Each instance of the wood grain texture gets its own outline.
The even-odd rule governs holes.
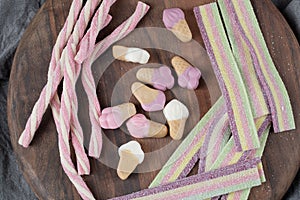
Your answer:
[[[31,145],[27,150],[16,144],[33,106],[46,82],[48,66],[51,55],[51,51],[59,31],[63,25],[71,2],[70,0],[47,0],[28,28],[22,39],[16,52],[11,73],[8,100],[8,119],[12,143],[21,169],[27,181],[39,199],[81,199],[63,171],[60,163],[57,142],[57,135],[50,108],[46,113]],[[297,127],[300,127],[300,78],[300,49],[295,37],[286,22],[269,0],[252,0],[255,10],[268,46],[274,61],[289,92],[294,112]],[[291,183],[299,168],[300,160],[300,130],[277,134],[272,134],[269,138],[263,160],[267,181],[262,186],[254,188],[251,192],[250,199],[281,199]],[[97,199],[104,199],[125,194],[146,188],[158,172],[158,170],[142,173],[132,174],[128,180],[122,181],[117,177],[115,167],[109,167],[94,159],[90,159],[92,175],[83,177]],[[129,74],[129,81],[125,82],[123,90],[114,101],[110,100],[114,93],[115,86],[120,78],[127,74],[132,69],[137,70],[136,65],[114,61],[99,79],[97,92],[102,108],[125,101],[128,96],[128,87],[134,79],[133,73]],[[145,19],[140,23],[138,27],[164,27],[161,20],[163,8],[178,7],[184,9],[195,40],[201,44],[203,43],[193,15],[192,7],[211,2],[210,0],[194,0],[188,1],[176,0],[172,1],[168,0],[159,1],[143,0],[152,7]],[[199,87],[195,93],[198,99],[198,105],[188,105],[191,110],[200,110],[200,114],[193,114],[186,128],[186,133],[199,119],[199,115],[203,116],[212,105],[216,96],[220,95],[215,78],[211,76],[213,83],[209,85],[202,79]],[[166,151],[160,151],[157,155],[159,159],[147,159],[144,165],[151,166],[155,164],[162,165],[179,143],[173,142],[168,138],[157,140],[152,139],[144,140],[139,140],[147,153],[170,145]],[[99,38],[103,38],[134,11],[137,0],[119,0],[113,7],[111,11],[113,22],[100,34]],[[107,141],[103,148],[107,148],[108,141],[117,146],[132,139],[121,130],[112,131],[104,131]],[[161,50],[148,49],[151,54],[151,62],[162,63],[170,66],[170,58],[175,54]],[[177,53],[188,56],[191,63],[197,66],[197,53],[185,48]],[[115,149],[101,156],[118,159]],[[189,93],[185,95],[184,101],[189,102],[193,100],[193,94]],[[84,101],[80,107],[82,116],[86,116]],[[167,96],[169,100],[173,97],[175,93],[168,91]],[[158,113],[151,117],[162,120],[162,115]],[[204,58],[201,62],[209,66],[208,59]],[[215,88],[212,95],[208,90],[209,86]],[[88,125],[85,129],[87,142],[89,130]],[[157,43],[154,39],[144,43]],[[135,99],[129,96],[130,101],[137,103]],[[124,40],[121,44],[131,45]],[[99,62],[106,62],[104,57]],[[83,123],[86,117],[81,117]],[[112,56],[108,52],[106,56]],[[137,110],[141,111],[139,105]]]

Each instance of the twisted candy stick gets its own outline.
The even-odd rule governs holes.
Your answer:
[[[81,175],[85,174],[89,174],[90,168],[89,161],[85,152],[83,144],[83,132],[78,119],[77,114],[76,99],[72,105],[74,107],[74,111],[71,113],[72,117],[71,130],[72,137],[72,142],[75,152],[77,162],[77,166],[78,172]],[[66,50],[71,46],[76,50],[77,45],[83,36],[89,20],[91,18],[94,11],[98,5],[100,1],[95,1],[89,0],[91,1],[87,1],[79,16],[78,20],[75,25],[72,35],[69,40],[65,48],[62,53],[62,56],[60,60],[61,64],[61,71],[60,75],[62,78],[62,74],[64,66],[63,63],[65,59],[64,55],[66,54]],[[55,102],[59,98],[54,98]],[[57,93],[53,95],[57,97]],[[56,69],[59,70],[59,68]],[[56,108],[51,108],[54,109]]]
[[[70,148],[68,144],[69,139],[67,135],[62,133],[62,131],[60,127],[60,121],[58,120],[60,117],[59,111],[61,106],[57,95],[55,95],[53,101],[50,102],[51,107],[54,108],[52,111],[57,128],[58,136],[58,144],[60,155],[60,159],[64,170],[67,175],[72,183],[75,187],[80,195],[84,200],[90,200],[95,199],[93,195],[84,181],[80,175],[78,175],[71,159],[71,155]]]
[[[98,9],[93,18],[89,29],[80,42],[79,47],[79,49],[76,56],[75,57],[75,61],[80,64],[84,63],[83,62],[94,49],[94,48],[99,31],[103,28],[103,11],[105,12],[105,10],[103,10],[105,7],[100,8],[102,9]]]
[[[61,53],[71,35],[72,31],[82,7],[82,0],[73,0],[72,4],[71,4],[69,13],[65,23],[57,38],[56,42],[53,48],[52,53],[50,64],[49,63],[48,76],[47,74],[48,80],[46,86],[44,86],[39,98],[35,104],[33,108],[32,112],[26,124],[25,128],[20,137],[18,143],[24,147],[28,147],[33,138],[36,131],[42,119],[43,115],[46,110],[53,95],[53,90],[57,91],[56,90],[52,82],[60,82],[60,77],[55,75],[54,71],[57,67],[61,67],[59,62],[61,55]]]
[[[101,127],[100,125],[99,118],[101,114],[100,105],[97,98],[95,81],[91,70],[91,66],[95,59],[105,52],[112,44],[128,35],[137,25],[139,22],[145,15],[148,11],[150,7],[146,4],[139,1],[135,11],[131,17],[125,21],[108,36],[96,45],[95,49],[92,53],[86,60],[83,64],[82,71],[82,77],[81,77],[83,85],[88,97],[89,105],[89,114],[91,122],[92,128],[89,149],[89,155],[97,158],[100,156],[102,145]]]
[[[32,113],[27,121],[26,126],[19,139],[19,144],[25,147],[28,147],[33,138],[35,133],[50,102],[53,97],[56,93],[57,87],[60,82],[62,78],[63,66],[61,66],[61,55],[68,41],[73,30],[72,37],[75,37],[75,41],[81,38],[88,23],[89,19],[92,15],[99,2],[99,1],[88,0],[81,12],[82,5],[82,1],[74,0],[72,4],[65,24],[58,37],[55,45],[53,49],[51,61],[49,66],[48,75],[48,80],[42,91],[38,100],[35,104]],[[77,20],[79,13],[80,13],[79,19]]]
[[[53,81],[48,81],[41,94],[39,100],[36,104],[35,107],[40,109],[38,113],[44,113],[46,107],[42,107],[45,105],[48,105],[53,96],[57,95],[56,91],[59,84],[63,76],[62,71],[63,73],[63,66],[59,65],[62,61],[62,56],[53,72]],[[78,44],[80,40],[83,36],[89,20],[92,16],[94,11],[98,5],[100,1],[95,1],[89,0],[85,5],[81,13],[77,22],[76,22],[72,36],[68,41],[69,45],[74,45]],[[82,159],[77,157],[78,165],[78,170],[80,174],[89,174],[89,162],[85,154],[83,144],[83,137],[82,130],[78,122],[76,126],[76,120],[74,125],[72,127],[72,135],[73,133],[72,141],[77,155],[83,155]],[[19,139],[19,143],[25,147],[29,147],[28,146],[33,138],[36,129],[42,118],[42,115],[38,115],[38,119],[36,119],[38,123],[36,127],[26,128]],[[27,123],[28,124],[34,125],[35,121],[30,118]],[[66,48],[62,51],[66,53]],[[84,163],[81,167],[79,163]],[[34,110],[31,116],[34,116]],[[77,130],[74,129],[77,128]]]
[[[80,39],[84,33],[84,30],[82,31],[79,30],[80,28],[85,29],[85,26],[87,25],[88,21],[85,22],[87,16],[91,16],[98,3],[94,1],[88,1],[81,12],[78,21],[76,21],[77,17],[82,6],[82,2],[77,2],[76,6],[76,1],[74,1],[71,6],[70,13],[75,11],[73,8],[74,6],[77,14],[76,17],[72,15],[69,15],[63,29],[60,33],[54,48],[52,56],[50,65],[48,73],[48,81],[41,94],[39,99],[34,108],[32,113],[26,125],[31,124],[30,129],[26,127],[19,140],[19,143],[26,147],[27,147],[33,138],[35,132],[42,118],[43,113],[47,107],[49,102],[53,95],[57,95],[56,91],[57,87],[54,83],[56,82],[60,83],[62,71],[63,66],[61,66],[61,51],[65,46],[68,39],[73,38],[76,40]],[[79,123],[77,123],[77,126],[72,126],[72,131],[73,135],[72,140],[74,148],[77,158],[77,166],[79,174],[89,174],[90,169],[89,162],[84,150],[83,143],[83,137],[80,138],[80,134],[81,136],[83,131],[77,128]],[[73,32],[70,38],[63,37],[65,27],[68,27],[66,34],[70,36],[71,31],[73,30]],[[41,110],[38,110],[38,115],[36,120],[34,114],[39,105]],[[69,20],[75,24],[74,31],[70,24]],[[49,91],[51,90],[53,94]],[[41,102],[41,104],[38,103]],[[33,126],[36,125],[36,127]]]
[[[240,73],[234,58],[231,52],[230,46],[227,40],[226,34],[219,14],[218,8],[216,3],[212,3],[203,6],[197,7],[194,10],[198,25],[213,67],[226,102],[228,114],[230,121],[230,127],[235,140],[235,144],[239,151],[243,151],[258,148],[260,144],[257,134],[250,104],[246,90]]]
[[[79,37],[76,37],[77,33],[81,37],[83,34],[80,33],[79,23],[78,30],[76,25],[73,33],[75,33],[74,37],[70,38],[67,45],[63,54],[62,60],[65,65],[64,70],[63,93],[62,91],[60,114],[60,127],[63,134],[69,135],[70,129],[72,132],[72,139],[78,140],[79,143],[82,150],[80,154],[76,154],[77,158],[86,160],[85,164],[88,165],[85,171],[83,171],[79,168],[78,170],[79,174],[89,174],[89,169],[88,160],[86,154],[84,153],[83,140],[83,133],[82,128],[79,122],[77,113],[78,111],[78,102],[75,87],[80,71],[80,65],[74,62],[74,58],[77,52],[76,46],[79,42]],[[116,0],[104,0],[100,6],[97,12],[104,17],[100,27],[101,29],[108,24],[106,20],[108,15],[109,9]],[[76,128],[76,136],[72,129]],[[111,17],[107,18],[110,22]],[[74,32],[77,30],[79,32]]]

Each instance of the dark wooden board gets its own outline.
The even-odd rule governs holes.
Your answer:
[[[67,15],[71,0],[47,0],[30,25],[24,35],[16,52],[11,73],[8,100],[8,119],[12,143],[17,157],[19,166],[31,187],[39,199],[81,199],[63,171],[59,159],[56,131],[50,109],[48,109],[30,147],[25,149],[16,143],[24,127],[33,106],[46,82],[47,73],[52,47]],[[287,23],[270,1],[253,0],[253,5],[272,56],[291,97],[297,127],[300,126],[300,83],[299,79],[300,73],[300,52],[299,45]],[[300,158],[300,129],[279,134],[272,134],[269,138],[263,159],[267,182],[251,191],[251,199],[281,199],[291,183],[299,168]],[[104,199],[125,194],[146,188],[160,170],[151,171],[146,173],[135,173],[126,181],[120,181],[116,174],[115,166],[109,167],[94,159],[90,159],[91,163],[91,175],[83,177],[97,199]],[[152,8],[144,20],[140,23],[138,27],[164,27],[161,20],[163,8],[180,7],[185,10],[186,15],[196,41],[203,45],[193,14],[192,7],[211,2],[210,0],[172,1],[168,0],[160,1],[145,0]],[[101,105],[105,107],[110,105],[114,87],[120,77],[132,69],[135,65],[114,61],[100,79],[97,91]],[[194,108],[201,110],[200,114],[193,114],[187,127],[186,132],[199,120],[199,115],[203,116],[212,105],[218,95],[220,95],[215,79],[212,75],[210,80],[206,81],[202,80],[199,87],[195,93],[198,99],[198,105]],[[157,155],[161,159],[152,161],[148,159],[145,165],[151,166],[155,161],[161,165],[167,160],[172,151],[178,144],[168,138],[158,140],[139,140],[147,153],[171,144],[167,151],[160,151]],[[137,0],[119,0],[112,8],[111,13],[114,18],[112,23],[103,33],[100,37],[108,34],[122,21],[126,19],[135,8]],[[117,146],[132,139],[121,130],[115,131],[103,131],[108,141]],[[163,63],[169,66],[172,53],[160,50],[149,49],[152,55],[151,62]],[[193,54],[189,49],[183,49],[178,53],[187,56],[194,54],[189,58],[197,67],[197,53]],[[119,94],[120,100],[128,96],[124,87],[124,92]],[[207,58],[203,58],[202,64],[209,66]],[[186,102],[192,99],[192,94],[187,94]],[[213,93],[209,93],[208,88],[215,88]],[[172,93],[168,91],[168,100],[172,97]],[[80,108],[84,114],[84,104]],[[194,110],[193,104],[188,106]],[[135,102],[134,97],[129,99]],[[89,131],[86,127],[87,137]],[[208,81],[212,82],[208,86]]]

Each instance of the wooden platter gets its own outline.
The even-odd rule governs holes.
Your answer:
[[[11,73],[8,100],[8,117],[11,139],[19,165],[27,181],[39,199],[81,199],[63,171],[60,163],[57,142],[57,135],[50,109],[48,109],[32,143],[28,149],[19,146],[17,142],[33,106],[47,80],[47,73],[53,45],[67,15],[71,0],[47,0],[34,19],[23,36],[16,53]],[[190,48],[175,43],[172,50],[164,49],[153,49],[158,46],[161,40],[150,37],[141,44],[137,38],[132,37],[119,43],[121,44],[146,46],[151,54],[150,62],[170,65],[170,58],[176,53],[186,58],[194,65],[204,70],[205,78],[201,80],[199,88],[194,92],[186,93],[170,91],[166,93],[169,100],[178,94],[186,102],[194,102],[196,96],[197,102],[188,104],[189,109],[194,111],[186,128],[186,134],[209,109],[220,94],[216,80],[210,68],[209,60],[199,44],[203,44],[192,10],[196,6],[211,2],[210,0],[193,0],[189,1],[177,0],[165,0],[159,1],[143,0],[151,6],[151,10],[138,26],[141,27],[163,27],[162,18],[162,12],[164,8],[179,7],[183,9],[193,33],[194,39],[198,46]],[[154,157],[147,157],[143,168],[139,168],[127,181],[121,181],[116,174],[116,162],[108,162],[112,160],[117,160],[116,147],[132,139],[123,128],[115,131],[104,131],[105,141],[104,145],[105,151],[99,160],[91,159],[91,175],[83,177],[97,199],[105,199],[130,193],[147,187],[159,171],[159,167],[166,161],[179,143],[172,141],[169,137],[158,140],[151,139],[145,140],[139,140],[147,153],[155,152]],[[289,92],[294,112],[297,127],[300,127],[300,78],[300,48],[296,39],[288,25],[270,0],[251,0],[273,59]],[[279,134],[272,134],[269,138],[263,159],[267,182],[251,191],[250,199],[281,199],[293,180],[299,168],[300,158],[300,128],[296,130]],[[94,64],[96,79],[98,83],[97,94],[102,107],[106,107],[127,100],[137,103],[135,99],[128,94],[129,85],[134,79],[134,72],[138,67],[133,64],[124,63],[117,61],[108,61],[112,53],[109,51]],[[98,37],[102,38],[108,34],[134,11],[137,0],[120,0],[112,7],[111,14],[114,20]],[[85,131],[87,145],[89,138],[89,125],[87,119],[86,106],[84,94],[80,92],[80,119]],[[153,119],[162,120],[162,113],[153,114],[145,113]],[[171,37],[164,41],[170,43],[175,39]],[[110,67],[105,70],[100,67],[105,64]],[[143,33],[150,33],[149,28]],[[99,76],[101,69],[103,74]],[[137,111],[141,111],[140,106]]]

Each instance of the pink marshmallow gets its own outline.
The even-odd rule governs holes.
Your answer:
[[[128,121],[126,124],[128,130],[131,135],[136,138],[144,138],[148,136],[148,134],[150,126],[150,121],[142,114],[137,114],[130,119]]]
[[[167,89],[171,89],[174,85],[174,78],[169,67],[165,66],[163,66],[159,68],[154,70],[154,73],[152,78],[153,86],[154,87],[160,90],[164,91]]]
[[[122,114],[120,110],[116,108],[110,107],[109,108],[105,108],[102,112],[102,116],[101,114],[99,121],[100,119],[100,124],[102,128],[107,129],[115,129],[119,128],[122,124],[123,123],[121,118],[121,114]]]
[[[183,11],[179,8],[171,8],[169,9],[165,9],[163,12],[163,21],[167,29],[172,29],[175,25],[176,24],[181,20],[185,19],[185,16]]]
[[[180,87],[185,88],[192,90],[197,88],[199,84],[199,80],[201,77],[201,73],[199,69],[191,66],[185,70],[183,74],[179,75],[178,79],[178,83]]]
[[[132,116],[136,114],[136,110],[134,104],[130,103],[125,103],[117,106],[105,108],[102,112],[102,113],[99,119],[101,127],[105,129],[116,129],[120,127],[124,122]]]
[[[160,90],[157,96],[154,101],[148,104],[142,103],[141,104],[142,108],[146,111],[151,112],[163,110],[166,100],[166,98],[165,94],[161,91]]]

